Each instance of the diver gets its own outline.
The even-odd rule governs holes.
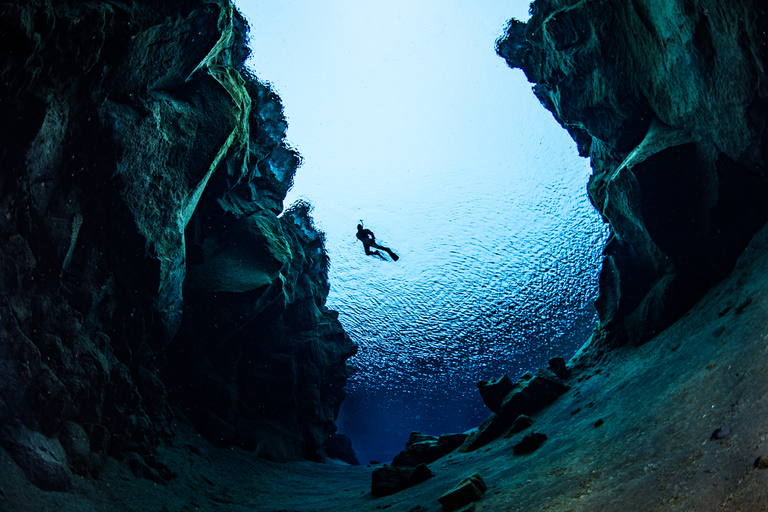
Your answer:
[[[381,259],[386,260],[386,258],[378,251],[371,251],[371,247],[385,251],[389,254],[393,261],[397,261],[400,257],[386,247],[384,247],[376,243],[374,233],[368,229],[364,229],[362,224],[357,224],[357,232],[356,236],[363,244],[366,255],[375,255],[380,257]]]

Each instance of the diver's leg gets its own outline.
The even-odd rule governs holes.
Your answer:
[[[383,259],[386,259],[378,252],[380,251],[371,251],[370,248],[372,246],[377,247],[379,247],[374,244],[365,244],[364,246],[366,255],[373,255],[378,256]]]
[[[400,258],[395,253],[388,248],[374,243],[375,244],[371,244],[373,247],[386,251],[394,261],[396,261]]]

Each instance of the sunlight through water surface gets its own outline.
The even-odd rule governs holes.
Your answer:
[[[520,70],[510,70],[493,49],[509,17],[526,17],[527,3],[498,1],[466,6],[466,2],[402,1],[275,2],[239,0],[238,5],[251,23],[252,69],[263,80],[271,82],[283,100],[289,124],[288,139],[305,157],[285,204],[301,198],[313,204],[315,224],[326,233],[331,266],[331,292],[327,302],[361,350],[351,362],[359,369],[349,382],[337,426],[352,439],[360,461],[390,460],[404,445],[411,430],[435,435],[468,430],[490,415],[479,397],[475,381],[508,373],[514,378],[556,356],[568,357],[585,342],[597,318],[594,309],[601,250],[607,231],[585,194],[590,168],[566,133],[539,104]],[[396,263],[365,255],[354,231],[359,221],[375,233],[378,241],[402,256]]]

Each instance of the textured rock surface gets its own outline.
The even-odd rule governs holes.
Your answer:
[[[506,373],[505,375],[489,380],[481,380],[477,382],[478,389],[485,404],[492,412],[497,414],[506,395],[514,388],[514,383]]]
[[[97,474],[109,454],[136,453],[143,464],[168,432],[175,404],[205,436],[221,444],[238,444],[273,459],[322,458],[349,372],[344,360],[356,351],[332,312],[323,306],[328,290],[323,236],[313,228],[306,204],[278,216],[300,158],[283,140],[286,126],[279,97],[245,70],[247,25],[227,1],[68,3],[39,0],[0,5],[0,135],[0,426],[16,420],[49,438],[60,437],[74,472]]]
[[[68,491],[72,486],[72,475],[67,464],[67,455],[58,440],[48,438],[37,432],[30,430],[18,422],[13,422],[5,427],[2,434],[3,445],[14,460],[26,475],[30,482],[45,490],[54,491]]]
[[[551,370],[542,368],[534,375],[526,372],[514,385],[506,375],[493,381],[503,389],[506,393],[496,411],[476,429],[471,433],[460,448],[460,451],[467,452],[475,450],[496,439],[506,432],[510,434],[519,432],[532,424],[527,416],[538,412],[551,404],[569,389]],[[500,400],[491,400],[491,405],[496,405]],[[565,370],[564,366],[559,369],[564,376]],[[525,419],[518,423],[517,420],[521,417]],[[480,386],[481,392],[484,386]]]
[[[751,241],[734,272],[677,322],[642,346],[611,352],[611,357],[575,367],[569,395],[535,414],[536,430],[549,434],[543,447],[524,457],[509,456],[524,435],[517,434],[470,453],[456,451],[432,464],[435,476],[410,489],[380,499],[369,496],[373,468],[324,465],[306,462],[278,465],[258,460],[246,452],[212,446],[182,424],[175,430],[173,445],[159,447],[179,474],[164,485],[130,477],[130,471],[145,472],[153,459],[122,447],[131,470],[108,459],[98,480],[74,478],[75,493],[49,493],[33,487],[10,456],[12,435],[6,431],[0,451],[0,508],[12,510],[175,510],[191,504],[210,510],[229,509],[326,511],[344,508],[360,511],[437,509],[437,498],[467,475],[480,469],[491,489],[477,506],[483,510],[712,510],[761,510],[768,499],[766,484],[768,413],[765,341],[768,336],[768,228]],[[752,47],[754,62],[764,62],[764,47],[750,24],[764,24],[762,10],[745,11],[743,2],[599,2],[589,0],[571,4],[539,2],[529,27],[513,25],[510,32],[531,30],[531,38],[502,44],[511,55],[518,46],[525,58],[540,26],[550,28],[561,64],[585,64],[570,74],[556,70],[539,81],[541,98],[550,103],[596,166],[592,195],[601,199],[617,235],[608,247],[600,304],[603,347],[639,335],[632,314],[660,324],[675,317],[665,297],[665,283],[676,283],[686,268],[672,249],[677,240],[692,244],[690,268],[729,260],[753,219],[748,212],[762,195],[759,166],[751,167],[725,143],[712,153],[714,132],[733,133],[732,117],[744,116],[739,85],[745,80],[755,85],[744,143],[754,150],[754,132],[762,118],[762,66],[743,67],[744,48]],[[78,334],[93,329],[93,319],[76,308],[88,300],[56,295],[53,285],[44,286],[51,255],[37,246],[51,237],[30,199],[25,157],[3,155],[2,162],[3,239],[0,365],[0,419],[16,415],[30,425],[39,419],[79,416],[80,400],[67,400],[73,385],[64,368],[79,368],[62,348],[89,346]],[[121,338],[114,327],[87,341],[101,341],[91,358],[106,368],[103,401],[96,385],[87,388],[106,411],[120,411],[120,418],[140,418],[139,410],[157,410],[133,381],[154,360],[124,341],[137,331],[129,315],[120,316],[129,332]],[[733,237],[734,247],[695,237],[675,224],[703,217],[672,214],[657,218],[660,193],[669,191],[668,212],[693,212],[710,180],[682,181],[693,155],[715,161],[718,199],[708,211],[708,236]],[[80,431],[88,434],[92,460],[98,460],[109,446],[127,446],[124,423],[108,423],[118,440],[113,443],[104,424],[72,419],[37,426],[55,429],[68,457],[84,452]],[[62,223],[55,274],[64,266],[80,281],[95,279],[80,262],[93,216],[86,210]],[[8,85],[0,80],[6,107],[0,111],[17,125],[2,124],[4,149],[29,146],[37,132],[23,122],[27,118],[42,123],[47,109],[21,108],[8,99]],[[689,100],[702,106],[733,103],[708,124],[690,124],[700,134],[689,139],[662,113]],[[94,193],[80,198],[81,209],[100,199],[97,191],[122,204],[108,182],[98,189],[80,181],[77,186]],[[709,86],[663,105],[664,93],[708,77]],[[733,44],[731,92],[719,90],[723,69],[722,48]],[[189,260],[205,267],[211,242],[204,234],[197,249],[187,248]],[[103,306],[118,309],[127,281],[116,278]],[[708,73],[680,67],[705,56],[708,41],[715,48]],[[101,257],[110,262],[133,242],[116,237]],[[656,121],[636,126],[642,111],[631,99],[644,98]],[[6,7],[0,33],[21,46],[27,34],[10,32]],[[651,155],[638,164],[620,167],[650,133],[641,151]],[[674,177],[692,188],[684,197],[661,184]],[[702,31],[686,44],[686,22],[696,18]],[[731,424],[734,433],[713,441],[712,431]],[[134,314],[148,321],[146,305],[136,299]],[[723,37],[734,23],[745,27],[738,37]],[[280,262],[280,244],[270,244],[267,252]],[[642,273],[644,264],[662,266],[660,274]],[[690,119],[704,119],[709,111],[696,106]],[[141,265],[135,264],[136,285],[142,285]],[[616,117],[617,112],[635,112],[632,120]],[[88,352],[78,347],[78,361],[88,360]],[[42,290],[35,303],[27,290]],[[677,159],[682,175],[669,167]],[[76,32],[60,43],[77,41]],[[634,87],[641,81],[657,88]],[[233,293],[247,293],[241,283]],[[54,397],[35,394],[50,389]],[[46,22],[45,14],[29,21]],[[256,271],[249,282],[261,282]],[[145,261],[142,249],[134,260]],[[616,95],[619,101],[600,103]],[[713,266],[718,273],[729,266]]]
[[[322,306],[328,293],[327,270],[328,260],[323,248],[323,237],[312,226],[307,205],[300,204],[285,212],[278,220],[273,213],[256,212],[241,216],[223,210],[220,201],[204,202],[199,211],[218,210],[226,224],[210,226],[210,240],[201,234],[205,254],[198,265],[191,263],[185,291],[185,314],[179,334],[169,350],[171,356],[165,374],[185,413],[202,433],[219,444],[236,444],[256,451],[261,457],[278,461],[306,458],[320,460],[324,443],[335,430],[334,421],[344,395],[343,386],[350,372],[344,361],[355,352],[355,347],[343,331],[336,314]]]
[[[609,4],[596,1],[538,0],[531,5],[532,16],[526,24],[512,20],[496,51],[512,66],[523,69],[540,101],[571,134],[583,156],[590,156],[593,172],[589,185],[590,200],[611,226],[612,236],[606,246],[597,305],[601,323],[595,334],[596,348],[644,342],[679,318],[713,284],[728,274],[751,237],[768,219],[768,188],[765,177],[766,145],[766,13],[751,1],[699,0],[639,0]]]
[[[404,450],[394,457],[392,464],[394,466],[409,466],[414,467],[420,464],[428,464],[433,462],[455,450],[461,446],[468,436],[467,434],[447,434],[439,436],[430,436],[421,434],[417,432],[412,432],[409,437]]]
[[[513,453],[516,455],[524,455],[534,453],[547,439],[547,435],[540,433],[531,433],[527,435],[519,442],[513,446]]]
[[[371,475],[372,482],[371,493],[374,496],[386,496],[396,493],[425,481],[433,476],[431,470],[424,464],[420,464],[415,467],[395,466],[391,466],[385,465],[374,470]]]
[[[451,511],[458,509],[473,502],[479,501],[488,488],[482,476],[478,473],[474,473],[461,482],[453,489],[442,495],[438,498],[438,502],[443,506],[444,510]]]
[[[361,465],[354,451],[351,440],[347,435],[336,433],[326,443],[326,455],[330,458],[340,460],[354,466]]]

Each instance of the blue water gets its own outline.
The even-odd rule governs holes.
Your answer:
[[[527,0],[488,0],[480,7],[474,3],[437,0],[330,0],[326,2],[272,2],[265,0],[238,0],[251,25],[252,67],[256,76],[273,83],[284,102],[288,123],[288,139],[305,157],[285,205],[302,198],[314,205],[315,224],[326,233],[326,245],[331,261],[331,290],[328,303],[361,350],[352,361],[359,369],[349,382],[337,424],[351,439],[360,461],[389,460],[402,449],[411,431],[433,434],[465,431],[489,416],[476,391],[476,381],[506,373],[515,376],[542,365],[552,356],[567,357],[585,342],[594,322],[598,270],[606,229],[587,199],[588,161],[578,157],[573,142],[534,96],[521,71],[509,69],[493,48],[509,17],[526,18]],[[397,263],[365,256],[354,229],[360,220],[401,257]]]
[[[432,434],[461,432],[477,425],[491,413],[484,406],[475,387],[477,380],[508,373],[513,377],[542,365],[555,356],[568,357],[585,342],[596,320],[594,307],[601,248],[607,232],[586,197],[585,185],[589,172],[586,162],[553,152],[550,156],[563,156],[527,175],[484,167],[429,176],[401,176],[392,194],[373,195],[367,205],[339,217],[317,219],[326,232],[331,263],[331,291],[327,306],[339,311],[342,324],[361,349],[353,361],[359,371],[350,379],[338,422],[339,430],[351,437],[360,461],[389,460],[403,448],[411,430]],[[362,244],[355,239],[355,225],[361,218],[379,240],[401,256],[395,263],[364,255]],[[355,190],[336,190],[341,198]]]

